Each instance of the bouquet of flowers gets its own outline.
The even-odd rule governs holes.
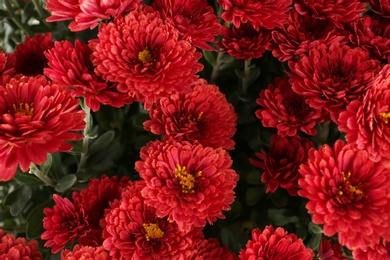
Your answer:
[[[152,0],[3,0],[0,9],[0,259],[289,259],[293,260],[390,259],[390,64],[390,3],[386,0]]]

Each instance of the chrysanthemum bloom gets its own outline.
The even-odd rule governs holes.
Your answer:
[[[103,245],[105,249],[109,251],[110,255],[115,259],[123,260],[130,259],[141,259],[145,260],[154,259],[160,259],[164,260],[175,259],[187,259],[192,249],[193,244],[203,240],[203,236],[199,230],[194,230],[188,233],[180,231],[176,223],[170,223],[167,219],[156,216],[155,209],[146,205],[143,198],[140,193],[141,189],[145,185],[143,181],[137,181],[134,185],[129,187],[123,191],[120,201],[111,204],[112,209],[107,211],[105,219],[105,239]]]
[[[308,53],[309,49],[316,47],[321,44],[329,45],[334,42],[340,42],[347,43],[346,37],[340,31],[325,20],[316,19],[312,18],[310,14],[301,15],[294,9],[290,9],[289,14],[288,21],[284,24],[282,28],[276,28],[272,32],[272,41],[266,46],[268,50],[272,50],[272,55],[283,62],[293,59],[304,53]]]
[[[98,111],[100,108],[100,104],[109,105],[115,107],[120,107],[133,101],[127,94],[122,93],[117,90],[117,84],[103,80],[94,73],[94,68],[90,60],[90,55],[92,54],[92,50],[87,45],[82,43],[78,40],[76,40],[74,46],[68,41],[56,41],[53,48],[46,52],[46,56],[48,60],[48,68],[44,68],[44,74],[54,82],[66,85],[72,89],[72,95],[76,97],[86,97],[86,104],[94,111]]]
[[[390,21],[376,19],[367,15],[363,17],[358,19],[346,26],[346,28],[351,32],[349,36],[350,45],[356,47],[360,47],[365,50],[367,50],[372,58],[382,60],[387,60],[388,57],[390,57]]]
[[[102,232],[103,230],[100,225],[100,221],[104,218],[104,211],[110,207],[109,203],[114,201],[116,199],[120,199],[122,189],[131,184],[131,181],[126,177],[122,177],[120,180],[117,176],[110,177],[103,175],[100,179],[93,178],[88,182],[88,187],[79,192],[73,192],[72,197],[74,203],[82,205],[86,217],[87,217],[91,231],[84,236],[79,238],[78,242],[83,245],[98,246],[102,244]]]
[[[389,241],[387,241],[381,238],[379,242],[376,244],[371,246],[366,249],[363,250],[359,248],[355,250],[352,251],[353,259],[358,260],[374,260],[372,259],[379,260],[389,260],[390,258],[390,246]]]
[[[270,31],[263,28],[259,28],[256,30],[248,23],[243,24],[238,28],[233,25],[230,28],[226,27],[222,27],[221,35],[223,39],[219,44],[221,51],[226,52],[231,56],[239,59],[243,59],[248,60],[252,58],[260,58],[266,50],[265,48],[269,43],[271,39],[271,35]]]
[[[346,109],[346,111],[340,114],[339,121],[339,127],[340,131],[345,132],[347,143],[356,144],[358,149],[366,150],[370,157],[370,159],[376,162],[380,162],[387,167],[390,168],[390,134],[388,130],[389,125],[390,111],[389,105],[390,103],[390,66],[386,65],[378,75],[371,89],[368,90],[362,101],[352,101]]]
[[[302,15],[309,13],[313,18],[322,20],[326,20],[330,23],[338,27],[343,27],[342,23],[350,22],[358,18],[360,14],[366,11],[364,3],[357,0],[337,0],[339,1],[331,0],[333,1],[325,0],[294,0],[294,6],[297,11]]]
[[[187,41],[178,39],[178,32],[170,25],[164,23],[159,14],[149,6],[141,6],[127,15],[115,18],[113,22],[102,25],[99,29],[98,38],[90,41],[90,45],[93,50],[92,61],[96,67],[95,72],[107,80],[118,83],[118,90],[122,92],[127,93],[138,101],[145,102],[147,108],[159,98],[166,96],[175,92],[187,92],[191,91],[190,84],[198,78],[197,74],[204,66],[197,61],[202,55]]]
[[[298,136],[288,137],[282,137],[278,135],[271,135],[271,144],[269,148],[269,154],[263,150],[259,153],[254,154],[261,160],[259,161],[250,158],[250,162],[255,166],[261,169],[264,169],[261,179],[262,182],[268,184],[267,187],[266,192],[274,192],[279,186],[285,189],[293,196],[297,195],[299,172],[298,173],[299,166],[307,161],[307,154],[310,148],[314,147],[313,143],[307,139]]]
[[[340,244],[337,242],[333,243],[329,240],[321,240],[316,259],[321,260],[348,260],[349,258],[342,255],[343,254],[341,248]]]
[[[231,260],[235,260],[239,259],[236,254],[230,251],[229,251],[228,247],[224,246],[221,246],[219,242],[216,238],[209,238],[197,243],[192,250],[191,255],[187,258],[190,260],[209,260],[216,259]]]
[[[45,208],[44,211],[45,216],[43,220],[43,226],[46,231],[41,236],[41,240],[48,240],[43,246],[52,247],[51,253],[59,253],[68,243],[75,241],[78,237],[86,235],[90,230],[88,221],[83,208],[79,203],[72,203],[68,198],[63,198],[56,194],[53,194],[53,199],[56,204],[53,208]]]
[[[375,75],[380,69],[380,64],[378,60],[371,59],[366,51],[359,48],[352,49],[348,46],[337,43],[333,43],[329,46],[322,44],[316,48],[309,50],[308,56],[302,54],[300,60],[296,62],[289,61],[292,88],[297,94],[302,95],[310,106],[317,108],[322,108],[330,112],[331,119],[338,124],[337,119],[340,112],[344,111],[347,105],[354,100],[361,100],[366,92],[371,86]]]
[[[369,5],[370,3],[371,8],[370,10],[378,14],[384,18],[390,18],[390,1],[388,0],[368,0]]]
[[[208,147],[203,147],[199,144],[191,144],[184,141],[179,143],[174,141],[166,142],[155,141],[149,143],[141,149],[140,153],[141,161],[136,161],[135,168],[139,173],[141,178],[145,180],[146,185],[141,192],[146,204],[156,208],[156,215],[160,217],[168,217],[169,222],[176,222],[180,230],[188,231],[195,227],[204,227],[207,222],[211,224],[219,218],[224,218],[222,210],[230,210],[230,205],[234,200],[234,189],[238,180],[238,174],[231,168],[232,161],[228,153],[222,148],[215,149]]]
[[[193,46],[207,50],[212,50],[213,48],[206,43],[210,42],[215,42],[215,37],[219,34],[221,25],[218,22],[218,18],[214,13],[214,9],[208,4],[207,0],[194,0],[190,1],[182,0],[155,0],[152,5],[155,9],[162,13],[163,20],[173,24],[173,25],[178,31],[180,39],[188,40]]]
[[[46,66],[47,68],[47,59],[44,54],[45,51],[50,49],[53,45],[51,32],[46,34],[47,35],[37,34],[32,38],[27,35],[23,43],[17,45],[14,53],[12,54],[15,58],[15,66],[14,68],[16,73],[22,74],[26,76],[32,76],[43,75],[43,71]]]
[[[276,27],[281,27],[286,22],[287,18],[287,13],[292,2],[292,0],[217,0],[224,10],[221,16],[226,22],[232,22],[235,27],[239,28],[242,24],[249,23],[257,30],[261,27],[268,29],[272,29]]]
[[[299,195],[309,200],[305,207],[312,216],[312,222],[323,225],[324,235],[333,236],[338,232],[338,241],[349,249],[365,248],[378,243],[381,235],[389,236],[390,222],[390,169],[386,169],[382,164],[371,161],[367,152],[363,150],[355,150],[353,146],[337,140],[333,148],[326,144],[318,150],[310,149],[307,163],[302,164],[299,171],[302,177],[298,180],[301,188],[298,192]]]
[[[13,55],[4,53],[1,50],[0,53],[0,76],[9,75],[14,75],[15,73],[14,67],[16,62],[16,58]]]
[[[38,242],[35,240],[31,240],[27,242],[25,238],[19,237],[16,238],[12,235],[4,232],[4,230],[0,229],[0,259],[21,259],[38,260],[42,260],[42,254],[38,250]]]
[[[66,249],[61,252],[61,260],[110,260],[112,259],[108,252],[104,250],[103,246],[98,247],[94,247],[86,246],[75,245],[75,246],[72,250]]]
[[[110,1],[96,0],[72,0],[68,1],[56,0],[47,0],[46,9],[52,14],[47,19],[48,22],[52,22],[68,20],[73,20],[69,25],[69,29],[72,31],[81,31],[89,28],[92,29],[96,27],[101,20],[109,19],[118,15],[126,13],[136,8],[136,7],[143,0],[114,0]]]
[[[263,231],[258,228],[252,230],[252,239],[247,242],[246,249],[242,249],[239,256],[241,260],[264,259],[278,259],[301,260],[311,260],[314,255],[311,249],[305,247],[302,240],[294,234],[288,234],[283,228],[279,227],[275,230],[273,226],[266,226]]]
[[[0,166],[1,170],[0,181],[7,181],[12,179],[16,172],[18,165],[24,172],[28,171],[31,162],[40,165],[46,161],[48,153],[70,151],[73,147],[65,141],[79,140],[84,136],[75,132],[83,129],[85,125],[84,119],[85,115],[84,111],[78,109],[79,102],[70,96],[70,93],[66,90],[64,86],[50,83],[44,76],[30,77],[23,76],[12,78],[8,76],[0,77]]]
[[[227,149],[234,149],[234,142],[232,138],[236,131],[236,124],[237,116],[232,105],[228,103],[224,95],[220,92],[218,87],[214,85],[210,85],[204,80],[199,80],[195,85],[192,92],[188,94],[182,93],[173,94],[165,98],[160,98],[151,109],[149,113],[151,120],[145,121],[144,126],[145,129],[155,134],[166,134],[165,139],[172,138],[178,141],[200,142],[204,146],[215,148],[221,147]]]
[[[274,84],[269,84],[268,89],[260,91],[260,97],[255,101],[263,108],[256,110],[256,116],[261,120],[264,127],[268,127],[277,128],[278,134],[280,136],[295,136],[299,130],[310,135],[315,135],[317,132],[314,126],[318,123],[324,121],[324,113],[322,109],[310,107],[306,102],[304,97],[295,93],[292,89],[288,78],[275,78]]]

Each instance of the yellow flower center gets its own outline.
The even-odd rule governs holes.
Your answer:
[[[197,124],[202,120],[203,116],[203,112],[200,112],[197,117],[196,117],[191,114],[189,114],[187,120],[188,118],[188,121],[192,123]]]
[[[182,192],[188,194],[192,194],[196,191],[195,190],[196,179],[202,175],[202,171],[199,171],[193,175],[187,170],[186,166],[181,167],[178,163],[175,170],[175,177],[178,179],[180,187]]]
[[[390,112],[383,112],[379,114],[379,116],[383,122],[384,121],[387,125],[389,122],[390,116]]]
[[[151,52],[147,49],[149,48],[145,48],[144,50],[138,53],[138,59],[144,64],[149,63],[152,59],[152,57]]]
[[[150,241],[152,239],[159,239],[163,238],[164,234],[164,232],[159,228],[158,224],[154,223],[144,223],[143,226],[146,232],[145,237],[147,241]]]
[[[345,184],[349,187],[349,192],[350,192],[355,195],[362,195],[364,194],[362,190],[357,187],[360,185],[355,186],[350,183],[351,172],[349,171],[348,170],[347,174],[344,172],[342,172],[343,180]],[[342,190],[343,186],[340,186],[339,189],[338,195],[341,196],[345,195],[344,194]]]
[[[19,103],[18,106],[15,104],[12,106],[16,114],[27,116],[32,117],[34,110],[32,102],[31,104],[23,103]]]

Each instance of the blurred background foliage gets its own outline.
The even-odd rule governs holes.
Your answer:
[[[235,59],[226,54],[219,57],[217,53],[204,51],[201,62],[205,65],[204,70],[200,73],[200,77],[210,80],[217,59],[222,59],[215,83],[226,96],[229,102],[233,104],[238,115],[237,131],[234,137],[236,144],[235,149],[230,154],[234,162],[233,167],[240,176],[236,189],[236,199],[232,206],[231,211],[225,212],[226,218],[204,228],[205,237],[216,237],[225,245],[236,252],[243,248],[250,237],[251,229],[258,227],[263,228],[267,225],[279,226],[303,239],[306,245],[316,250],[322,236],[322,228],[312,223],[305,207],[306,201],[299,197],[292,197],[284,190],[279,188],[275,193],[265,194],[266,186],[260,181],[261,171],[249,163],[249,158],[255,158],[254,153],[269,147],[270,136],[277,132],[273,129],[264,128],[256,117],[255,110],[259,108],[256,103],[260,90],[265,88],[278,76],[284,76],[287,65],[280,62],[267,52],[259,59],[253,59],[249,76],[249,86],[247,90],[241,88],[244,66],[244,61]],[[134,169],[134,162],[139,159],[139,151],[148,141],[160,138],[143,129],[143,122],[148,119],[148,112],[144,110],[141,104],[135,102],[118,109],[103,105],[99,111],[94,113],[86,166],[78,170],[77,163],[82,147],[82,141],[74,143],[75,147],[70,153],[55,153],[50,155],[48,161],[39,168],[43,173],[47,173],[56,183],[55,187],[46,186],[33,175],[19,172],[11,182],[0,184],[0,227],[7,231],[16,235],[38,240],[41,248],[47,259],[57,259],[58,256],[50,256],[48,248],[44,248],[40,236],[43,231],[42,223],[44,207],[53,207],[52,194],[57,193],[63,196],[71,196],[72,191],[83,189],[91,177],[98,177],[104,174],[130,177],[133,181],[140,178]],[[45,19],[49,14],[44,8],[45,0],[1,0],[0,5],[0,48],[5,52],[13,52],[18,44],[23,42],[25,36],[33,37],[37,33],[52,33],[53,41],[78,39],[85,43],[98,34],[96,30],[73,33],[68,30],[68,22],[47,23]],[[340,136],[334,125],[325,124],[318,127],[319,134],[311,139],[317,144],[333,142]],[[217,7],[216,1],[209,1],[212,6]]]

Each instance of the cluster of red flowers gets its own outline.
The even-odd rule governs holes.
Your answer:
[[[70,30],[75,31],[97,28],[97,36],[87,43],[63,41],[53,43],[51,33],[29,37],[10,54],[0,54],[0,180],[7,181],[13,178],[18,166],[26,173],[31,163],[41,164],[46,161],[48,153],[69,151],[73,147],[66,142],[84,138],[77,132],[85,128],[84,113],[79,107],[78,97],[85,97],[86,105],[96,112],[102,104],[118,108],[133,102],[142,102],[150,117],[144,124],[144,129],[162,137],[160,141],[152,141],[142,148],[135,168],[142,180],[135,181],[104,176],[90,180],[88,188],[72,194],[72,199],[53,194],[55,206],[44,210],[44,232],[41,237],[55,254],[61,252],[62,259],[238,259],[312,259],[314,253],[295,235],[271,226],[252,230],[252,238],[238,256],[219,244],[219,240],[203,238],[202,227],[224,217],[223,211],[229,210],[235,198],[234,192],[239,176],[232,168],[233,162],[227,150],[233,150],[237,116],[232,106],[217,86],[200,79],[198,74],[203,68],[200,49],[208,51],[216,50],[245,61],[260,58],[267,49],[278,60],[287,64],[286,77],[276,79],[258,94],[256,115],[265,127],[274,128],[276,134],[271,137],[269,149],[255,154],[259,160],[250,160],[253,165],[264,170],[260,179],[267,184],[266,192],[275,192],[279,186],[293,196],[300,196],[308,200],[306,207],[314,223],[322,225],[324,236],[337,236],[340,244],[351,250],[356,259],[385,259],[389,257],[390,224],[390,65],[383,65],[390,61],[390,3],[380,0],[368,0],[372,10],[366,10],[364,0],[216,0],[222,9],[221,18],[226,24],[222,25],[207,0],[155,0],[150,6],[139,0],[98,1],[94,0],[47,0],[46,9],[51,12],[48,22],[68,20]],[[0,231],[3,246],[6,256],[37,255],[35,242],[20,241],[20,247],[13,246],[17,239]],[[318,129],[318,124],[336,124],[340,132],[345,133],[345,140],[317,147],[309,138],[322,134]],[[323,242],[318,254],[320,259],[343,259],[339,244]]]

